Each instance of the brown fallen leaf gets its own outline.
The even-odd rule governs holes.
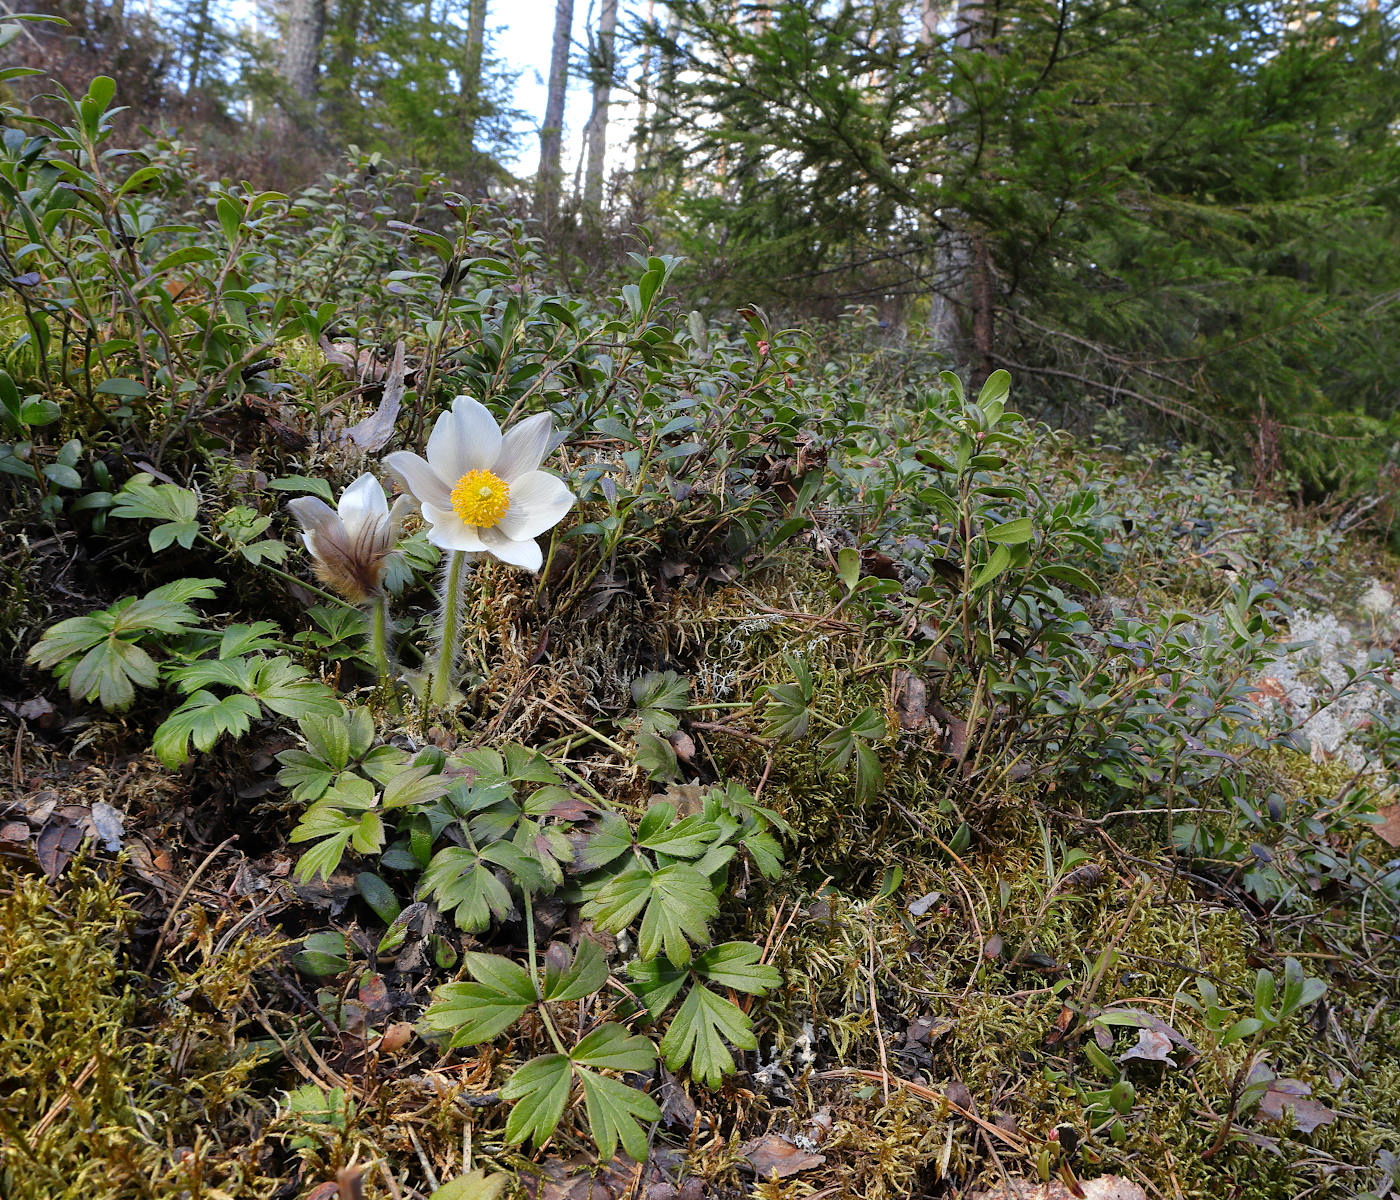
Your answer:
[[[1261,1118],[1270,1121],[1286,1120],[1291,1113],[1293,1127],[1301,1133],[1309,1133],[1320,1126],[1329,1124],[1337,1120],[1337,1113],[1319,1102],[1310,1098],[1311,1086],[1299,1080],[1288,1078],[1277,1078],[1270,1081],[1268,1087],[1260,1101],[1258,1109]]]
[[[1080,1180],[1081,1195],[1077,1197],[1066,1185],[1057,1180],[1044,1184],[1023,1180],[1008,1180],[1002,1187],[972,1193],[970,1200],[1082,1200],[1124,1200],[1146,1200],[1146,1194],[1142,1187],[1132,1181],[1118,1176],[1106,1175],[1090,1180]]]
[[[1400,803],[1377,808],[1377,814],[1382,820],[1377,824],[1372,826],[1372,832],[1383,841],[1391,847],[1400,847]]]
[[[826,1160],[824,1155],[801,1150],[788,1138],[779,1134],[771,1134],[746,1143],[740,1149],[740,1153],[746,1158],[759,1179],[786,1178],[797,1173],[822,1165]]]
[[[893,678],[895,704],[901,728],[907,731],[918,731],[930,723],[927,708],[927,685],[913,672],[901,670],[895,672]]]

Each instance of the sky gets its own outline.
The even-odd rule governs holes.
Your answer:
[[[491,46],[495,55],[518,74],[513,97],[514,106],[528,115],[527,133],[516,158],[503,164],[518,174],[533,174],[538,164],[538,128],[544,113],[555,12],[554,0],[493,0],[488,19],[495,31]],[[568,90],[563,141],[563,168],[570,178],[578,159],[591,102],[587,83],[574,77]],[[614,161],[624,150],[632,129],[627,107],[615,92],[610,106],[609,159]],[[588,0],[574,0],[573,58],[577,60],[587,42],[587,24],[596,19],[596,5]],[[619,28],[626,23],[634,8],[625,2],[619,4]]]

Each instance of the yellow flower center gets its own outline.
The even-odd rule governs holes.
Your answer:
[[[465,524],[472,527],[487,528],[495,526],[508,511],[510,490],[509,485],[495,474],[482,470],[473,470],[461,477],[452,491],[450,498],[453,509]]]

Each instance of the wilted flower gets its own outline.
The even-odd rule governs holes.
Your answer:
[[[445,550],[473,553],[488,553],[504,562],[532,571],[541,568],[542,554],[536,538],[559,522],[577,500],[560,478],[538,469],[547,451],[551,432],[550,414],[538,414],[515,425],[503,435],[487,408],[469,397],[458,396],[451,410],[439,416],[427,443],[427,459],[405,450],[386,455],[383,462],[401,478],[419,503],[428,526],[427,540]]]
[[[356,605],[379,595],[389,556],[398,538],[402,517],[411,503],[406,496],[398,500],[391,513],[383,487],[372,474],[364,473],[343,492],[336,511],[317,498],[303,497],[290,501],[288,507],[304,529],[303,540],[312,557],[317,578]]]

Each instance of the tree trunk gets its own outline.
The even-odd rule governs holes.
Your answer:
[[[609,100],[615,64],[615,34],[618,0],[602,0],[594,65],[593,105],[587,133],[588,154],[583,197],[585,211],[595,219],[601,219]]]
[[[568,61],[573,19],[573,0],[556,0],[556,12],[545,115],[540,134],[540,159],[536,183],[536,199],[541,218],[547,224],[551,223],[556,213],[559,196],[561,144],[568,75]]]
[[[487,0],[470,0],[466,49],[462,78],[461,95],[464,113],[463,138],[468,150],[475,149],[476,126],[483,109],[482,103],[484,43],[487,14]]]
[[[325,0],[289,0],[287,25],[279,74],[294,97],[309,107],[317,92],[317,71],[322,39],[324,34],[326,11]]]
[[[931,331],[936,341],[968,360],[973,369],[974,387],[991,372],[994,326],[992,275],[989,250],[983,234],[971,228],[967,214],[952,209],[944,213],[945,228],[938,235],[935,253],[936,293],[930,319]],[[986,53],[982,48],[986,33],[984,0],[959,0],[955,16],[955,46],[964,53]],[[921,23],[924,37],[933,38],[938,17],[930,12],[934,0],[927,0]],[[960,141],[955,131],[948,151],[951,164],[968,155],[972,148]],[[949,101],[948,120],[954,128],[967,111],[966,104],[955,96]]]
[[[654,47],[648,44],[645,49],[640,67],[638,87],[638,113],[635,138],[634,174],[638,188],[647,186],[642,177],[646,174],[650,161],[649,146],[650,139],[647,123],[649,113],[652,67],[656,57]],[[655,24],[655,0],[647,0],[645,24],[648,30]]]
[[[185,93],[187,98],[192,97],[200,81],[209,21],[209,0],[199,0],[195,6],[189,69]],[[118,9],[114,6],[112,11],[115,15]]]

